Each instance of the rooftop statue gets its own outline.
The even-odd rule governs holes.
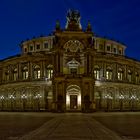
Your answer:
[[[67,30],[81,30],[82,29],[80,21],[81,16],[80,18],[80,14],[78,10],[69,10],[66,17],[67,18],[66,29]]]

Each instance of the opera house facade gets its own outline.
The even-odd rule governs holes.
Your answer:
[[[42,36],[21,42],[21,54],[0,60],[0,111],[48,111],[57,112],[78,111],[82,112],[103,111],[136,111],[140,110],[140,61],[129,58],[125,56],[126,46],[116,41],[96,36],[92,30],[90,23],[87,24],[87,28],[83,31],[80,21],[80,16],[79,12],[75,10],[72,10],[67,13],[67,20],[65,28],[61,29],[59,21],[56,22],[55,30],[51,36]]]

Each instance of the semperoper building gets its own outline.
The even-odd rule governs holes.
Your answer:
[[[0,111],[50,111],[57,112],[78,111],[82,112],[103,111],[136,111],[140,110],[140,61],[129,58],[125,56],[125,52],[126,46],[116,41],[96,36],[93,31],[90,23],[87,24],[87,27],[84,31],[80,22],[80,13],[74,9],[67,12],[67,21],[64,29],[61,28],[59,21],[57,21],[54,33],[49,36],[43,36],[22,42],[20,46],[21,48],[21,54],[1,60],[0,61]]]

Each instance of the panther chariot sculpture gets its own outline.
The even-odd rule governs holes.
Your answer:
[[[67,30],[81,30],[82,29],[80,21],[81,17],[79,11],[77,10],[68,10],[67,17],[66,15],[67,20],[66,27]]]

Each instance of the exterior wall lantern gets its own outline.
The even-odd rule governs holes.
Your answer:
[[[103,97],[106,99],[107,109],[106,107],[107,111],[109,111],[111,107],[111,103],[113,98],[111,95],[108,94]]]
[[[3,110],[4,104],[3,105],[5,97],[2,95],[0,97],[1,106],[1,110]]]
[[[15,97],[12,93],[11,95],[9,95],[10,102],[11,110],[15,109],[14,108],[14,103]]]
[[[27,95],[24,94],[22,95],[21,96],[23,108],[24,111],[26,106]]]
[[[120,106],[120,111],[124,110],[123,109],[123,104],[124,96],[122,94],[119,96]]]
[[[130,98],[131,102],[131,110],[134,111],[135,106],[134,103],[135,105],[135,100],[137,100],[137,97],[134,95],[133,94]]]
[[[34,95],[36,96],[34,97],[37,104],[37,110],[40,110],[40,99],[43,97],[39,94],[36,94],[38,95]]]

